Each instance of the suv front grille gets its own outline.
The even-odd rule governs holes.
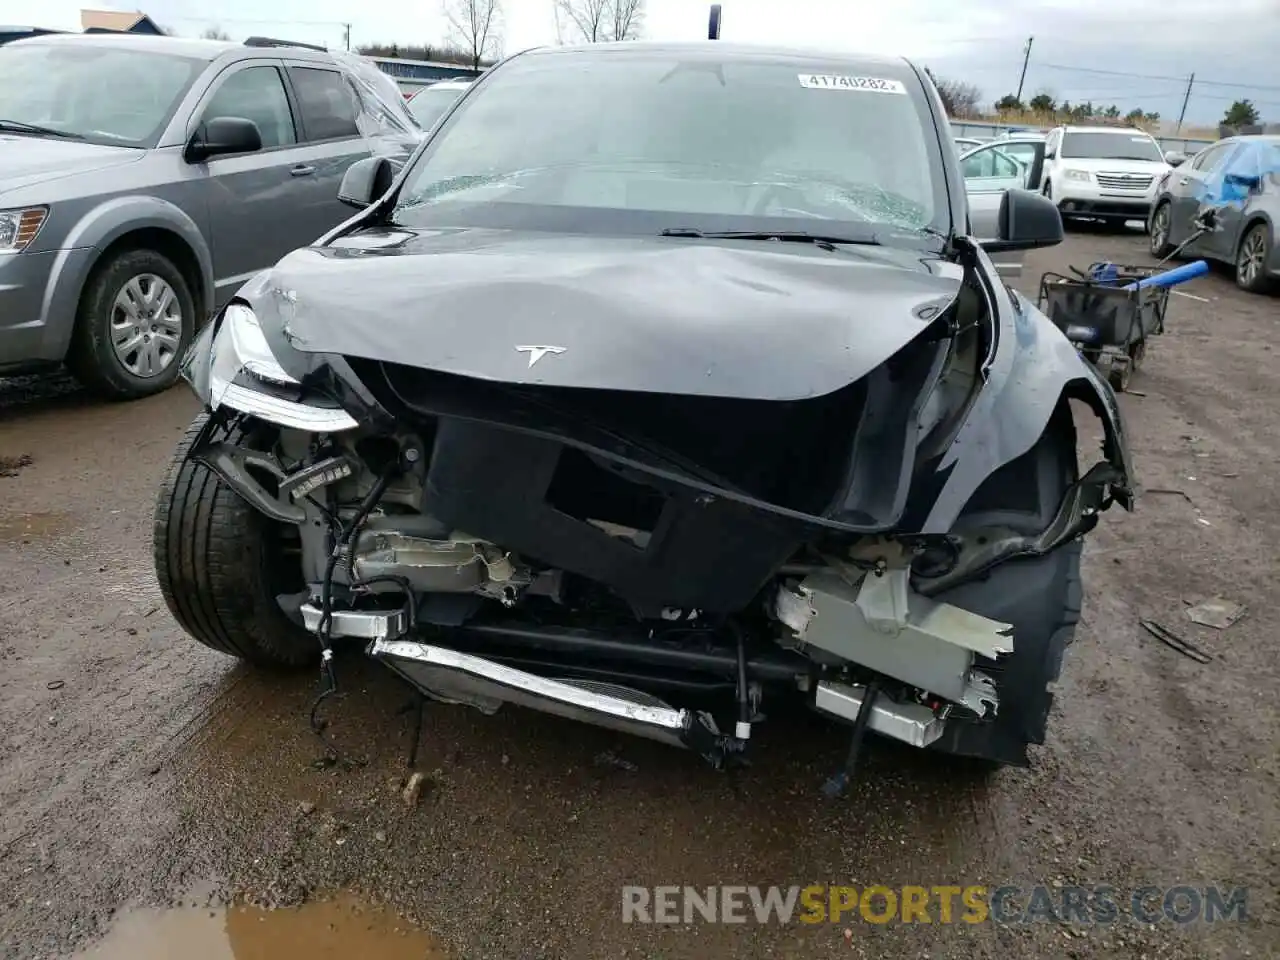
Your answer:
[[[1152,175],[1136,174],[1100,173],[1095,174],[1099,186],[1106,189],[1145,192],[1150,186],[1154,179]]]

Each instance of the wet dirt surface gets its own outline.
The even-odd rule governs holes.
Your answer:
[[[380,667],[349,655],[339,665],[343,694],[323,708],[346,764],[317,765],[325,750],[305,723],[318,678],[256,674],[183,638],[160,600],[149,557],[153,493],[173,445],[197,409],[185,388],[128,406],[94,403],[63,379],[0,382],[0,661],[0,956],[63,957],[98,946],[103,957],[268,956],[230,936],[237,915],[290,941],[341,942],[332,907],[245,913],[343,896],[344,910],[388,908],[372,926],[428,931],[352,947],[344,955],[391,960],[406,941],[424,958],[959,957],[1261,958],[1280,954],[1274,879],[1280,869],[1280,723],[1275,698],[1280,628],[1280,432],[1276,428],[1278,299],[1244,295],[1219,273],[1180,288],[1209,302],[1173,296],[1169,326],[1122,400],[1145,494],[1133,516],[1110,510],[1086,546],[1084,619],[1064,669],[1048,743],[1035,751],[1033,767],[978,781],[929,756],[877,741],[847,800],[832,804],[817,789],[843,754],[844,736],[815,719],[787,718],[759,726],[753,768],[719,775],[681,752],[514,710],[489,718],[456,707],[427,707],[417,768],[428,776],[415,807],[401,800],[413,715],[407,688]],[[931,924],[622,924],[622,885],[813,884],[871,885],[1114,886],[1122,900],[1140,886],[1248,887],[1244,922],[1096,926]],[[1031,255],[1025,292],[1041,270],[1103,259],[1146,263],[1142,238],[1082,230],[1060,247]],[[1191,623],[1185,602],[1213,595],[1248,604],[1248,616],[1221,632]],[[1206,665],[1173,652],[1137,625],[1150,617],[1210,651]],[[184,893],[196,884],[212,892],[195,913]],[[1096,448],[1091,418],[1077,415],[1090,455]]]

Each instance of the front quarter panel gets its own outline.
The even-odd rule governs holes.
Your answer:
[[[1118,501],[1131,510],[1134,474],[1122,415],[1112,389],[1079,354],[1057,327],[1026,298],[1010,291],[997,281],[992,261],[975,246],[976,268],[985,276],[996,319],[997,343],[984,373],[985,384],[937,468],[942,485],[919,531],[928,534],[950,533],[966,505],[987,478],[1031,449],[1046,429],[1055,410],[1064,399],[1078,399],[1086,403],[1102,421],[1105,431],[1104,454],[1126,479],[1114,492]]]

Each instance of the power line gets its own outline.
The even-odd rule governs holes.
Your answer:
[[[1045,68],[1071,72],[1138,79],[1164,80],[1181,83],[1185,81],[1186,77],[1178,77],[1107,70],[1038,62],[1037,66]],[[1225,81],[1197,80],[1197,85],[1280,91],[1280,86],[1248,83],[1237,83]]]

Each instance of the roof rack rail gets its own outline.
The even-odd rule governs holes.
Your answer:
[[[290,47],[303,48],[323,52],[328,52],[327,47],[319,45],[258,36],[253,36],[246,39],[243,45],[247,47]]]

